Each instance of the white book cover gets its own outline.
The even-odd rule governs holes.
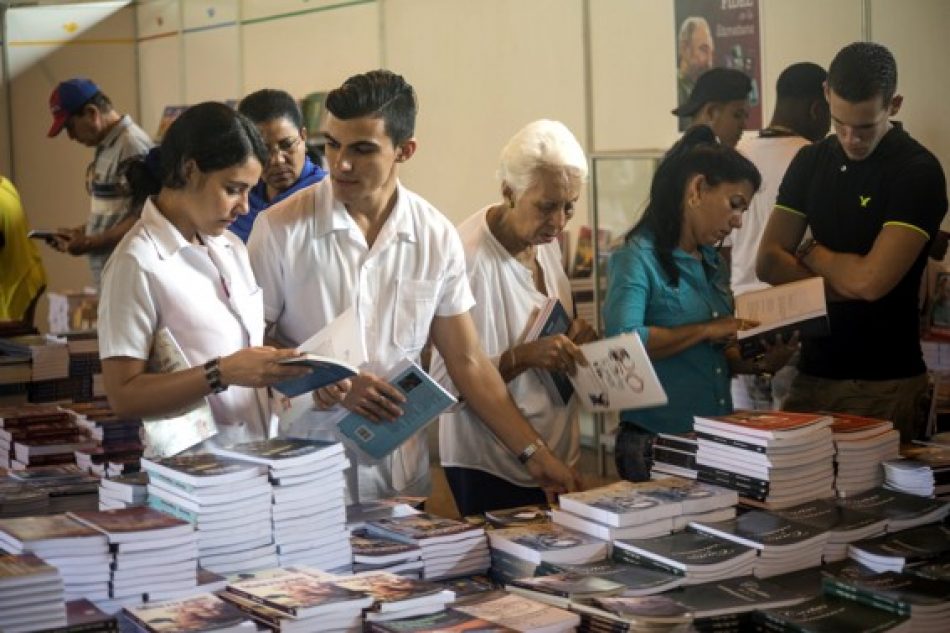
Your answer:
[[[165,416],[143,418],[145,457],[159,459],[175,455],[215,435],[217,431],[210,405],[205,397],[198,402]],[[158,373],[169,373],[187,369],[191,367],[179,345],[166,326],[156,333],[151,357],[149,362],[151,370]]]
[[[569,376],[582,405],[589,411],[599,412],[645,408],[665,405],[669,400],[659,381],[640,338],[635,332],[597,341],[580,346],[589,366],[578,365],[576,375]]]

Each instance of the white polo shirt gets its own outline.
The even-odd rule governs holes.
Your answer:
[[[562,265],[559,245],[555,242],[538,246],[536,257],[544,277],[547,296],[537,290],[530,270],[516,260],[492,234],[486,221],[487,207],[462,222],[458,228],[465,252],[470,285],[476,302],[472,315],[483,348],[496,364],[501,354],[520,343],[537,309],[547,297],[558,297],[568,314],[573,314],[573,302],[570,285]],[[538,486],[528,472],[470,408],[463,406],[440,416],[440,458],[443,465],[481,470],[520,486],[533,487]],[[508,383],[508,390],[521,412],[558,457],[570,466],[579,460],[579,432],[577,420],[577,400],[573,397],[568,406],[558,406],[553,402],[535,370],[527,370]],[[433,353],[432,374],[455,393],[440,355]]]
[[[190,244],[155,206],[152,200],[147,200],[141,217],[116,248],[104,271],[98,321],[100,354],[101,358],[124,357],[149,360],[154,334],[164,327],[168,328],[192,366],[198,366],[213,358],[229,355],[245,347],[262,345],[264,327],[262,293],[254,279],[245,248],[240,239],[228,232],[218,237],[201,235],[204,245]],[[219,431],[214,441],[224,444],[266,437],[268,416],[263,390],[233,386],[208,398]]]
[[[290,345],[298,345],[355,304],[368,357],[367,371],[382,375],[403,357],[418,360],[435,316],[454,316],[468,311],[474,303],[466,278],[464,255],[457,232],[450,222],[424,199],[397,183],[397,203],[371,248],[345,207],[333,197],[331,178],[299,191],[257,217],[248,242],[251,264],[264,291],[265,321],[276,324],[276,334]],[[424,434],[418,435],[380,463],[375,463],[351,453],[351,460],[358,462],[359,500],[368,500],[399,494],[427,494],[429,489],[428,458]],[[325,413],[313,411],[287,432],[291,435],[325,439],[336,437]]]

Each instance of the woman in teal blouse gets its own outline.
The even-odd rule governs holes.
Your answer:
[[[740,322],[734,316],[728,266],[714,246],[741,224],[741,217],[762,182],[757,168],[737,151],[719,144],[709,127],[691,128],[666,156],[657,169],[651,185],[650,200],[641,220],[628,234],[625,244],[611,255],[608,271],[608,290],[603,310],[607,336],[636,331],[643,341],[670,401],[666,406],[621,412],[621,426],[614,452],[619,475],[633,481],[649,479],[653,436],[657,433],[684,433],[693,430],[693,415],[723,415],[731,412],[730,380],[733,373],[765,373],[784,366],[797,344],[797,338],[768,349],[766,355],[753,361],[741,359],[734,341]]]

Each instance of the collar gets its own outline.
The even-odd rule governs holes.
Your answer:
[[[314,208],[315,226],[315,236],[319,238],[336,231],[351,230],[359,230],[355,222],[342,203],[332,195],[332,178],[324,178],[315,188]],[[395,234],[405,241],[417,242],[415,225],[413,221],[412,206],[409,192],[397,180],[396,195],[396,203],[389,217],[380,231],[377,242]]]
[[[113,128],[108,133],[105,138],[101,141],[97,147],[97,152],[101,152],[114,144],[121,134],[130,126],[132,122],[129,115],[123,115]]]
[[[719,255],[717,250],[714,246],[706,245],[700,245],[698,248],[704,264],[716,270],[719,266]],[[631,241],[636,243],[637,247],[646,250],[656,250],[654,238],[650,231],[645,231],[634,236]],[[696,261],[696,259],[678,247],[673,249],[674,259],[680,259]]]
[[[159,257],[163,259],[168,259],[183,249],[193,246],[161,212],[154,203],[152,198],[147,198],[142,211],[141,218],[146,233],[153,244]],[[213,236],[201,234],[201,238],[204,243],[215,248],[230,248],[231,244],[225,236]]]
[[[255,209],[264,209],[286,198],[304,188],[320,181],[327,175],[322,168],[311,161],[309,157],[305,157],[305,163],[297,180],[287,189],[279,193],[269,200],[266,197],[266,182],[262,179],[248,192],[251,199],[251,207]]]

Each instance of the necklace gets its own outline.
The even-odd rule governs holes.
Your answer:
[[[759,138],[789,137],[787,136],[800,136],[797,132],[785,126],[773,124],[759,131]]]

